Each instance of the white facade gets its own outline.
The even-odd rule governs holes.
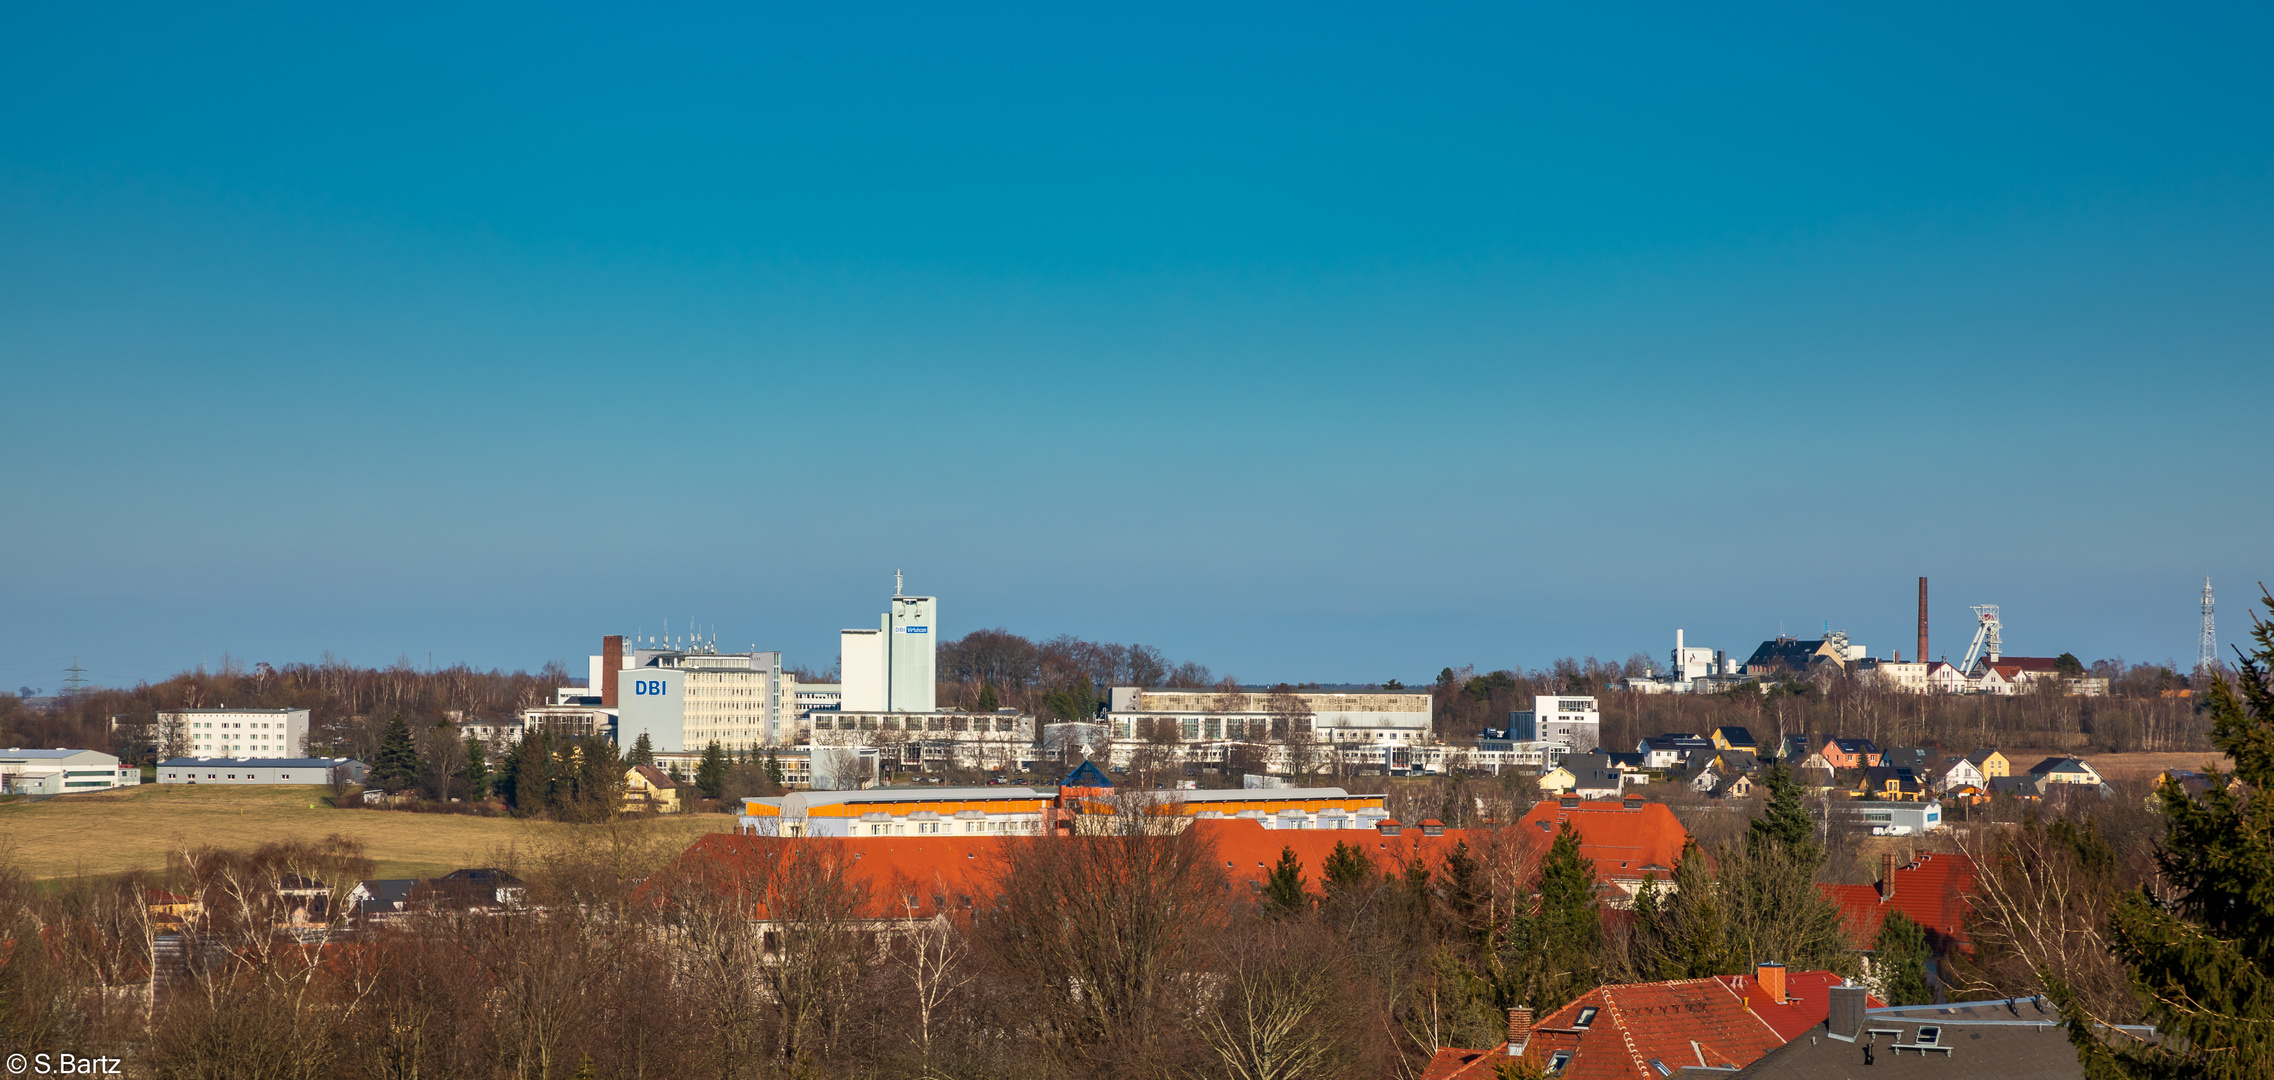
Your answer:
[[[1583,753],[1600,748],[1601,719],[1596,697],[1590,696],[1562,695],[1540,695],[1535,697],[1534,709],[1511,712],[1509,720],[1508,738],[1521,742],[1539,741],[1561,743],[1572,752]]]
[[[794,677],[784,674],[779,652],[728,653],[640,648],[627,654],[625,667],[618,675],[617,737],[619,746],[630,748],[645,733],[656,751],[700,751],[713,740],[730,747],[782,745],[792,735],[795,698]]]
[[[12,749],[0,751],[0,793],[35,795],[54,795],[140,785],[141,775],[139,768],[122,766],[115,756],[98,751],[71,749]]]
[[[888,670],[887,709],[894,712],[930,713],[936,709],[936,598],[896,596],[892,600],[887,619],[886,645]]]
[[[157,714],[158,745],[161,752],[167,751],[171,736],[178,731],[185,741],[189,756],[295,756],[305,752],[310,723],[309,709],[201,709],[168,710]]]
[[[799,683],[794,686],[795,716],[802,720],[815,710],[832,711],[843,708],[843,684]]]
[[[865,838],[924,836],[973,836],[1038,835],[1053,796],[1030,788],[989,786],[961,788],[881,788],[862,791],[797,792],[778,798],[747,799],[740,829],[754,835]]]
[[[886,761],[906,766],[950,766],[972,769],[1008,769],[1020,767],[1033,756],[1037,718],[1011,710],[988,713],[933,713],[814,711],[799,721],[801,737],[815,748],[869,746],[884,750]]]
[[[318,785],[330,783],[334,768],[344,768],[349,781],[360,782],[368,771],[363,762],[346,758],[227,758],[186,757],[168,760],[156,766],[158,784],[281,785]]]
[[[883,630],[846,629],[841,631],[840,661],[841,709],[857,712],[887,712],[887,636]]]
[[[1835,812],[1851,815],[1860,819],[1873,836],[1899,836],[1918,835],[1943,828],[1940,803],[1936,801],[1917,802],[1871,801],[1858,800],[1833,804]]]

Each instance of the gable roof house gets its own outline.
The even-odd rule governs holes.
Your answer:
[[[1925,797],[1926,787],[1909,768],[1874,765],[1863,770],[1854,790],[1855,797],[1887,801],[1920,801]]]
[[[1817,665],[1828,663],[1843,670],[1847,661],[1844,652],[1846,642],[1843,636],[1835,635],[1830,638],[1807,640],[1784,637],[1763,641],[1743,665],[1744,674],[1752,676],[1775,676],[1808,672]]]
[[[1936,779],[1935,785],[1938,790],[1947,792],[1966,787],[1988,790],[1988,778],[1973,758],[1960,758],[1952,761]]]
[[[1595,865],[1599,889],[1611,905],[1624,907],[1648,880],[1658,881],[1660,888],[1670,887],[1672,871],[1690,837],[1668,806],[1634,797],[1616,801],[1589,801],[1569,797],[1538,802],[1517,824],[1524,839],[1545,850],[1567,822],[1579,836],[1581,854]]]
[[[1638,744],[1636,752],[1642,755],[1644,767],[1653,770],[1673,769],[1701,755],[1710,755],[1714,749],[1713,743],[1692,733],[1672,732],[1645,738]]]
[[[1834,737],[1825,741],[1820,751],[1830,766],[1836,769],[1851,769],[1882,765],[1880,749],[1870,739],[1851,739]]]
[[[2049,757],[2030,768],[2028,774],[2041,780],[2041,786],[2053,784],[2068,784],[2098,786],[2103,782],[2101,776],[2087,763],[2080,759],[2072,757]]]
[[[1841,909],[1853,946],[1868,950],[1888,912],[1901,911],[1925,930],[1930,950],[1939,957],[1972,950],[1964,928],[1969,896],[1974,888],[1976,874],[1973,863],[1963,854],[1920,852],[1903,864],[1894,853],[1883,854],[1879,880],[1871,885],[1826,884],[1817,886]]]
[[[1942,661],[1933,661],[1928,664],[1926,682],[1929,689],[1934,692],[1954,694],[1965,693],[1972,689],[1971,682],[1964,673],[1949,663]]]
[[[1726,751],[1732,750],[1756,753],[1760,745],[1747,728],[1740,726],[1720,726],[1712,731],[1710,738],[1715,748]]]
[[[1935,756],[1933,751],[1926,747],[1901,747],[1884,750],[1882,754],[1881,765],[1907,768],[1920,777],[1927,777],[1932,770]]]
[[[1818,1080],[1864,1076],[1888,1080],[2084,1080],[2085,1071],[2055,1009],[2042,999],[2017,998],[1935,1005],[1834,1010],[1822,1037],[1796,1038],[1734,1075],[1749,1080]],[[2126,1024],[2123,1037],[2154,1038],[2152,1027]]]
[[[1509,1040],[1490,1050],[1439,1049],[1423,1073],[1426,1080],[1491,1080],[1500,1066],[1513,1060],[1562,1080],[1663,1080],[1691,1067],[1724,1073],[1745,1067],[1825,1022],[1842,977],[1826,971],[1789,972],[1780,964],[1762,964],[1754,974],[1597,987],[1532,1023],[1527,1009],[1511,1010]],[[1847,987],[1867,1005],[1877,1003],[1860,987]]]
[[[1615,764],[1610,755],[1591,753],[1565,758],[1561,766],[1572,777],[1572,786],[1566,789],[1570,795],[1583,799],[1617,799],[1621,794],[1625,775]]]
[[[681,809],[680,784],[665,773],[651,765],[635,765],[627,770],[623,807],[629,811],[651,811],[674,814]]]
[[[2004,795],[2027,800],[2037,800],[2043,795],[2043,782],[2041,778],[2024,775],[2016,777],[1993,777],[1988,780],[1987,789],[1993,795]]]

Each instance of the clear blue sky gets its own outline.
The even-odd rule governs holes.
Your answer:
[[[947,624],[1149,643],[1250,680],[1371,680],[1670,648],[1673,629],[1729,650],[1829,622],[1880,653],[1910,648],[1914,577],[1934,578],[1936,652],[1962,650],[1969,602],[2004,604],[2010,652],[2191,659],[2201,578],[2220,586],[2230,642],[2274,556],[2266,471],[2274,445],[2274,117],[2267,10],[2073,5],[1544,9],[1190,5],[605,8],[424,6],[249,12],[14,4],[0,22],[0,684],[55,688],[71,655],[114,685],[221,658],[463,661],[514,668],[583,656],[603,633],[702,624],[823,667],[839,629],[872,620],[899,567]]]

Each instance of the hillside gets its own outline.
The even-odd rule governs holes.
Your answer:
[[[527,853],[572,843],[601,827],[501,818],[334,809],[327,789],[314,786],[254,787],[150,784],[133,789],[0,805],[0,854],[38,879],[165,867],[168,852],[199,844],[244,848],[279,839],[319,840],[336,832],[363,841],[381,877],[435,876],[460,867],[487,864],[496,852],[512,849]],[[658,841],[682,847],[703,833],[732,830],[735,819],[727,814],[629,820]]]

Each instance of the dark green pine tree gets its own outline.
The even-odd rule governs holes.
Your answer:
[[[477,800],[486,798],[490,789],[491,773],[487,760],[487,750],[481,739],[469,732],[464,739],[465,764],[459,774],[466,783],[466,799]]]
[[[2228,775],[2214,772],[2199,796],[2170,781],[2157,792],[2168,833],[2156,852],[2172,897],[2162,903],[2143,887],[2127,895],[2110,918],[2111,947],[2145,995],[2146,1015],[2160,1036],[2155,1045],[2111,1035],[2066,984],[2053,979],[2049,994],[2060,1006],[2089,1078],[2203,1077],[2221,1080],[2274,1077],[2274,889],[2274,772],[2274,691],[2268,673],[2274,665],[2274,625],[2253,612],[2253,648],[2230,678],[2213,679],[2205,707],[2211,719],[2211,743],[2233,759],[2238,790],[2228,791]],[[2261,593],[2265,606],[2274,610],[2274,598]]]
[[[979,712],[993,712],[1000,708],[999,699],[991,683],[983,683],[976,707]]]
[[[1535,975],[1531,1000],[1535,1009],[1554,1009],[1597,984],[1596,967],[1603,936],[1596,890],[1597,878],[1595,864],[1581,852],[1579,834],[1566,821],[1542,864],[1536,935],[1542,961]]]
[[[1267,878],[1262,891],[1262,897],[1265,911],[1274,916],[1284,917],[1298,914],[1308,909],[1311,900],[1300,860],[1290,847],[1285,847],[1280,859]]]
[[[695,783],[702,798],[715,799],[721,797],[727,779],[729,767],[724,749],[717,740],[713,740],[705,747],[695,772]]]
[[[1932,1003],[1933,995],[1926,978],[1926,965],[1931,955],[1924,929],[1901,911],[1893,911],[1885,918],[1873,943],[1873,963],[1880,980],[1883,998],[1889,1006],[1923,1005]]]
[[[764,762],[764,771],[772,787],[778,790],[786,788],[785,774],[777,752],[772,748],[767,749]]]
[[[642,731],[637,738],[632,749],[626,758],[627,766],[653,766],[655,761],[651,737],[646,731]]]
[[[1751,838],[1756,841],[1772,841],[1811,866],[1819,860],[1815,821],[1802,802],[1800,786],[1784,763],[1776,762],[1763,771],[1762,782],[1767,791],[1763,813],[1751,822]]]
[[[391,790],[414,783],[421,772],[421,761],[407,720],[399,712],[389,722],[382,734],[375,760],[367,774],[366,781],[370,786]]]
[[[1329,896],[1344,894],[1376,884],[1380,880],[1373,863],[1362,850],[1339,841],[1322,866],[1322,886]]]

